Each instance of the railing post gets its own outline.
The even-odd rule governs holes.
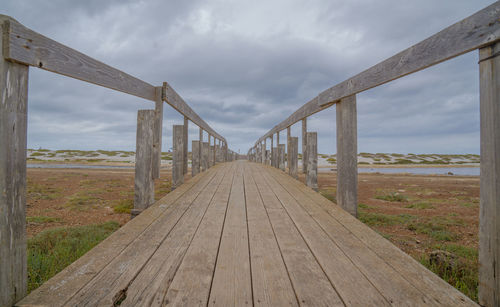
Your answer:
[[[279,151],[278,147],[273,147],[271,161],[271,165],[276,168],[278,167],[278,160],[279,154],[278,149]]]
[[[287,145],[286,164],[287,167],[290,168],[290,149],[291,143],[290,145],[291,132],[291,128],[289,125],[287,128]]]
[[[184,149],[185,147],[183,142],[185,133],[184,132],[184,125],[173,125],[173,154],[172,177],[172,190],[179,186],[184,182]]]
[[[193,140],[192,143],[192,177],[196,176],[200,171],[200,141],[197,141]]]
[[[480,206],[479,245],[479,303],[484,306],[500,306],[500,301],[500,227],[500,183],[500,57],[497,56],[500,50],[500,43],[479,49],[480,91]]]
[[[202,146],[201,161],[202,171],[206,171],[208,168],[208,161],[209,147],[209,143],[207,142],[202,142]]]
[[[199,129],[199,143],[200,141],[199,147],[199,151],[200,167],[200,173],[202,170],[202,166],[201,168],[202,162],[201,164],[202,156],[202,149],[203,145],[202,147],[203,139],[203,130],[200,126]]]
[[[278,147],[278,165],[277,167],[283,171],[285,171],[285,144],[279,144]]]
[[[298,178],[298,137],[290,137],[290,143],[288,160],[289,174],[290,176],[296,179]]]
[[[342,99],[336,106],[337,142],[337,194],[336,199],[339,206],[357,218],[357,189],[358,185],[357,178],[357,123],[356,100],[356,96],[355,95]]]
[[[275,148],[274,147],[274,136],[275,135],[271,134],[271,140],[270,157],[270,165],[274,167],[274,162],[273,164]]]
[[[25,296],[27,292],[26,226],[26,158],[27,136],[27,110],[28,80],[29,70],[28,66],[6,61],[0,53],[0,286],[0,306],[10,306]],[[0,39],[0,50],[2,50],[2,43]]]
[[[153,179],[160,178],[161,160],[162,142],[162,134],[163,112],[162,87],[156,87],[156,95],[157,99],[155,102],[155,116],[154,120],[153,141]]]
[[[211,151],[212,157],[211,156],[212,161],[212,165],[215,166],[216,164],[216,140],[217,140],[214,136],[214,144]]]
[[[267,138],[263,140],[262,155],[262,164],[267,164],[267,143],[266,145]]]
[[[183,173],[186,174],[187,174],[188,168],[188,124],[189,122],[187,117],[185,116],[184,115],[183,136]]]
[[[316,191],[318,191],[317,176],[317,132],[307,132],[306,136],[307,140],[307,163],[306,184]]]
[[[208,149],[207,160],[207,164],[208,168],[212,167],[213,165],[212,166],[211,151],[211,136],[209,133],[208,138]]]
[[[134,183],[135,181],[134,207],[130,214],[132,218],[136,216],[149,206],[154,203],[154,184],[153,171],[154,167],[153,154],[154,150],[153,146],[154,142],[154,134],[156,111],[154,110],[139,110],[137,118],[136,151],[135,172]]]
[[[306,173],[307,171],[307,125],[307,118],[303,118],[305,119],[302,119],[302,169],[303,173]]]

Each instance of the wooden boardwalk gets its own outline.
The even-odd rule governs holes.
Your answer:
[[[249,306],[254,305],[277,306],[389,306],[471,306],[475,303],[422,266],[378,234],[320,195],[277,169],[255,163],[238,161],[218,165],[188,181],[146,210],[77,261],[19,302],[17,306],[94,306],[186,305]]]

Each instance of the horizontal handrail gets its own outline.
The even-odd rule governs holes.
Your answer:
[[[110,66],[92,58],[80,52],[42,35],[24,26],[9,16],[0,15],[0,22],[3,22],[3,57],[8,60],[35,67],[108,88],[153,101],[159,100],[158,94],[154,86],[148,83]],[[226,143],[226,139],[213,130],[165,81],[162,93],[163,100],[202,129]]]
[[[424,69],[471,51],[484,47],[500,40],[500,1],[495,3],[460,21],[407,49],[336,85],[324,91],[301,107],[286,119],[277,125],[256,141],[255,145],[276,133],[311,115],[328,108],[342,99]]]

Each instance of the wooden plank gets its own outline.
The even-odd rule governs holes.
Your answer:
[[[250,166],[245,166],[244,173],[245,198],[247,206],[247,213],[250,253],[252,276],[252,285],[254,301],[254,305],[265,306],[297,306],[298,302],[290,280],[268,217],[254,180],[250,173]]]
[[[183,163],[184,157],[184,147],[183,143],[184,127],[183,125],[173,125],[173,152],[172,157],[173,155],[172,166],[172,188],[176,189],[175,188],[181,185],[184,181]]]
[[[482,306],[500,306],[500,278],[496,272],[500,272],[500,245],[499,241],[500,223],[500,213],[498,209],[500,205],[500,109],[499,105],[500,93],[500,58],[496,56],[500,49],[499,43],[481,49],[479,53],[480,63],[480,110],[481,144],[480,213],[480,231],[479,236],[480,240],[479,251],[479,301]]]
[[[222,306],[253,306],[252,291],[249,252],[248,233],[243,181],[241,166],[239,166],[234,174],[229,201],[220,244],[209,300],[209,305]]]
[[[161,98],[161,94],[162,88],[160,87],[156,87],[156,95],[157,99],[155,102],[155,115],[153,135],[153,179],[157,179],[160,178],[161,161],[162,145],[162,140],[163,118],[163,102]]]
[[[231,165],[231,170],[227,173],[212,200],[210,205],[176,274],[167,292],[163,285],[161,293],[166,292],[165,296],[161,303],[177,306],[176,305],[192,306],[199,305],[207,306],[216,261],[230,193],[235,169]]]
[[[139,214],[145,209],[154,203],[154,191],[153,168],[153,132],[155,116],[155,110],[139,110],[137,117],[136,150],[134,184],[134,208],[132,212],[132,217],[133,217]]]
[[[156,101],[155,87],[147,83],[64,45],[59,43],[25,27],[21,24],[7,16],[3,16],[4,20],[3,42],[4,41],[3,55],[5,59],[40,68],[49,71],[119,91],[153,101]]]
[[[213,178],[216,173],[215,169],[191,179],[176,190],[169,193],[164,197],[135,218],[127,223],[102,242],[55,276],[47,281],[17,304],[17,306],[64,306],[67,301],[79,290],[91,280],[140,235],[158,219],[166,214],[170,214],[174,206],[180,205],[180,198],[191,193],[196,193],[207,185]]]
[[[10,306],[26,295],[27,289],[26,229],[26,161],[28,82],[29,66],[8,62],[0,57],[0,202],[0,306]],[[0,51],[2,46],[0,41]]]
[[[262,172],[272,168],[260,167],[255,167],[250,171],[253,177],[269,218],[294,289],[298,300],[301,306],[344,306],[344,304],[330,282],[296,227],[279,201],[269,187],[264,181],[261,176]]]
[[[210,134],[220,139],[225,140],[225,138],[220,135],[216,132],[196,113],[192,109],[173,88],[165,81],[163,84],[163,100],[198,126],[202,128]]]
[[[397,296],[393,301],[392,297],[384,298],[376,287],[367,278],[357,265],[351,261],[352,255],[341,249],[301,206],[295,198],[291,195],[272,178],[269,173],[274,170],[263,170],[259,172],[262,176],[263,184],[267,184],[288,214],[299,231],[318,262],[334,287],[346,305],[359,306],[388,306],[392,301],[395,305],[402,304]],[[380,275],[387,274],[383,267],[375,267]],[[402,279],[399,275],[393,274],[388,277],[394,277],[395,284]],[[411,285],[407,284],[407,288],[414,293],[416,289],[411,289]],[[397,288],[394,284],[390,283],[389,288]],[[390,278],[383,276],[385,280],[390,281]],[[380,262],[371,264],[380,264]]]
[[[429,306],[439,304],[417,289],[402,276],[380,258],[341,225],[304,195],[291,188],[285,189],[285,183],[279,183],[267,172],[263,175],[292,218],[325,271],[332,272],[330,280],[334,284],[340,282],[339,287],[347,283],[354,292],[349,292],[349,300],[355,299],[354,305],[376,306],[389,304],[399,306],[412,304]],[[345,282],[349,275],[356,271],[360,272],[368,283],[360,284],[360,276],[349,276],[353,281]],[[341,256],[338,255],[345,255],[349,259],[348,263],[344,263],[341,268],[336,267]],[[367,295],[363,298],[369,301],[362,302],[355,295],[360,291]],[[336,253],[326,251],[333,248],[327,244],[334,244]],[[348,306],[347,300],[340,290],[336,288]],[[367,286],[372,290],[370,295],[365,291]],[[382,299],[381,294],[385,299],[381,301],[370,301]],[[330,243],[324,236],[329,237]]]
[[[228,167],[220,168],[213,181],[205,187],[192,203],[189,208],[172,229],[161,243],[159,247],[143,266],[139,268],[136,277],[128,273],[127,279],[120,277],[122,281],[111,288],[110,293],[98,302],[99,305],[107,304],[113,298],[113,294],[118,292],[126,286],[126,291],[122,294],[125,298],[122,302],[120,306],[161,306],[165,303],[164,299],[171,282],[184,258],[202,219],[203,219],[212,200],[218,190],[219,190],[224,179],[230,171]]]
[[[307,132],[307,148],[306,153],[307,151],[306,159],[303,164],[307,164],[306,173],[306,184],[311,188],[316,191],[318,190],[317,175],[318,171],[317,162],[317,132]]]
[[[307,160],[308,162],[307,155],[307,118],[303,118],[305,119],[302,119],[302,164],[302,170],[304,174],[307,174]]]
[[[497,1],[491,5],[464,19],[409,48],[336,85],[324,91],[304,105],[286,119],[262,136],[257,142],[287,127],[304,118],[327,108],[341,99],[364,91],[429,67],[471,51],[492,44],[500,39],[500,2]]]
[[[271,175],[277,180],[282,183],[287,183],[282,185],[290,194],[295,195],[299,191],[303,193],[316,204],[321,207],[324,211],[340,223],[344,228],[358,239],[415,287],[439,304],[447,306],[478,306],[473,301],[450,285],[445,281],[424,267],[410,256],[399,249],[394,245],[335,204],[331,202],[319,194],[313,191],[298,181],[292,179],[278,172],[272,172]]]
[[[144,267],[157,259],[158,255],[161,260],[172,260],[173,264],[183,255],[188,244],[183,244],[189,237],[190,232],[188,228],[196,224],[197,218],[201,219],[204,209],[208,204],[210,197],[206,200],[208,191],[214,192],[223,177],[223,172],[217,172],[212,180],[201,189],[192,190],[189,194],[185,195],[169,214],[165,214],[158,219],[126,248],[108,265],[102,270],[69,301],[65,305],[69,306],[84,305],[95,306],[109,306],[122,299],[133,288],[129,288],[135,279],[139,278],[139,273],[144,274],[149,271]],[[172,242],[171,246],[164,247],[164,242]],[[163,255],[169,250],[171,254]],[[178,248],[173,248],[177,244]],[[181,225],[180,229],[177,225]]]
[[[358,161],[357,144],[357,121],[356,96],[354,95],[347,98],[343,99],[337,104],[336,109],[337,139],[337,188],[336,199],[339,206],[357,218],[358,169],[357,166]]]

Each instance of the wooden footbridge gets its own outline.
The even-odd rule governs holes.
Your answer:
[[[0,15],[2,31],[0,69],[0,306],[148,306],[152,305],[281,306],[469,306],[475,303],[356,219],[357,204],[357,135],[356,94],[470,51],[479,49],[481,124],[481,175],[479,303],[486,306],[500,306],[500,246],[499,242],[500,194],[500,56],[500,1],[351,78],[321,93],[259,139],[243,158],[230,151],[227,141],[196,114],[168,83],[156,87],[30,30],[10,17]],[[89,252],[26,297],[26,155],[28,72],[30,66],[50,71],[127,93],[154,102],[154,109],[138,111],[134,209],[132,215],[133,219]],[[317,133],[307,131],[307,116],[336,105],[337,117],[337,205],[317,194]],[[163,101],[184,115],[184,125],[173,126],[173,191],[154,203],[154,181],[160,174]],[[302,157],[307,186],[296,180],[298,169],[298,138],[291,136],[290,126],[302,121]],[[192,141],[192,178],[184,183],[184,177],[188,171],[188,142],[187,125],[190,120],[200,128],[199,140]],[[279,142],[280,130],[288,130],[286,145]],[[270,138],[270,149],[265,141]]]

